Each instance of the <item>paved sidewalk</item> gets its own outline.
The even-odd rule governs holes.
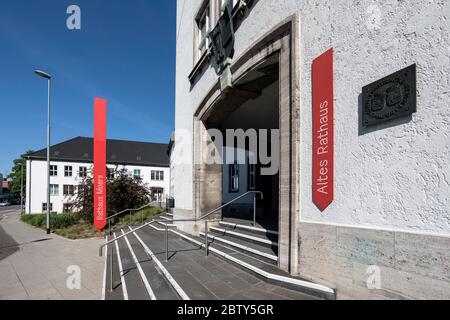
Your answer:
[[[98,247],[103,242],[103,238],[72,241],[56,235],[46,235],[45,231],[34,228],[20,221],[19,209],[1,211],[0,218],[0,300],[8,299],[13,300],[23,299],[42,300],[57,300],[68,299],[73,300],[100,299],[102,286],[104,265],[104,258],[98,257]],[[81,271],[81,290],[69,290],[66,283],[71,274],[67,273],[68,266],[79,266]]]

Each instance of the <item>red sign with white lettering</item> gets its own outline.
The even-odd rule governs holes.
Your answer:
[[[324,53],[313,61],[312,70],[313,117],[313,196],[313,201],[322,212],[333,202],[334,196],[334,118],[333,55],[333,49],[330,49]]]
[[[103,99],[95,98],[94,107],[94,183],[94,224],[100,232],[104,229],[106,222],[107,209],[106,204],[106,120],[107,102]]]

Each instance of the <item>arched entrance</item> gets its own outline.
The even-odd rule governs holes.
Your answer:
[[[264,201],[259,204],[268,221],[278,220],[274,226],[279,230],[278,244],[279,268],[296,274],[298,249],[299,193],[299,136],[299,101],[297,68],[298,26],[297,17],[292,17],[275,28],[237,59],[231,67],[233,75],[233,86],[221,91],[218,83],[212,88],[194,115],[194,212],[198,216],[223,204],[231,190],[223,190],[228,186],[224,181],[231,178],[229,169],[236,175],[235,169],[230,168],[226,170],[222,164],[206,162],[204,156],[211,153],[211,148],[220,155],[223,151],[219,144],[215,144],[207,129],[216,129],[223,132],[227,129],[256,129],[279,130],[279,139],[268,147],[279,155],[279,169],[276,174],[266,177],[259,176],[259,187],[263,189],[267,195]]]

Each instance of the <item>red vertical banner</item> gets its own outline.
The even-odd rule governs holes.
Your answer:
[[[94,223],[100,232],[103,230],[106,225],[107,209],[106,202],[106,124],[107,102],[103,99],[95,98],[94,105],[94,149],[93,153],[94,155]]]
[[[324,53],[313,61],[312,70],[313,117],[313,173],[312,177],[313,193],[313,201],[322,212],[333,202],[334,196],[334,87],[333,64],[333,49],[330,49]]]

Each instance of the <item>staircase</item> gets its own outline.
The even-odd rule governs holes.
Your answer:
[[[274,265],[277,265],[278,261],[278,232],[255,227],[252,227],[223,221],[216,227],[212,227],[209,229],[208,238],[210,245],[215,248],[222,249],[227,248],[243,255],[246,255],[262,262]],[[201,231],[200,235],[204,240],[205,233]]]
[[[278,235],[275,231],[223,221],[216,226],[210,226],[208,233],[208,256],[205,255],[205,232],[196,237],[186,234],[173,227],[172,215],[166,214],[159,217],[158,221],[133,232],[134,227],[128,227],[114,232],[106,241],[117,239],[105,248],[105,269],[103,283],[103,298],[107,300],[227,300],[277,300],[334,299],[334,290],[290,275],[278,269]],[[166,261],[166,228],[170,229],[168,234],[168,261]]]

